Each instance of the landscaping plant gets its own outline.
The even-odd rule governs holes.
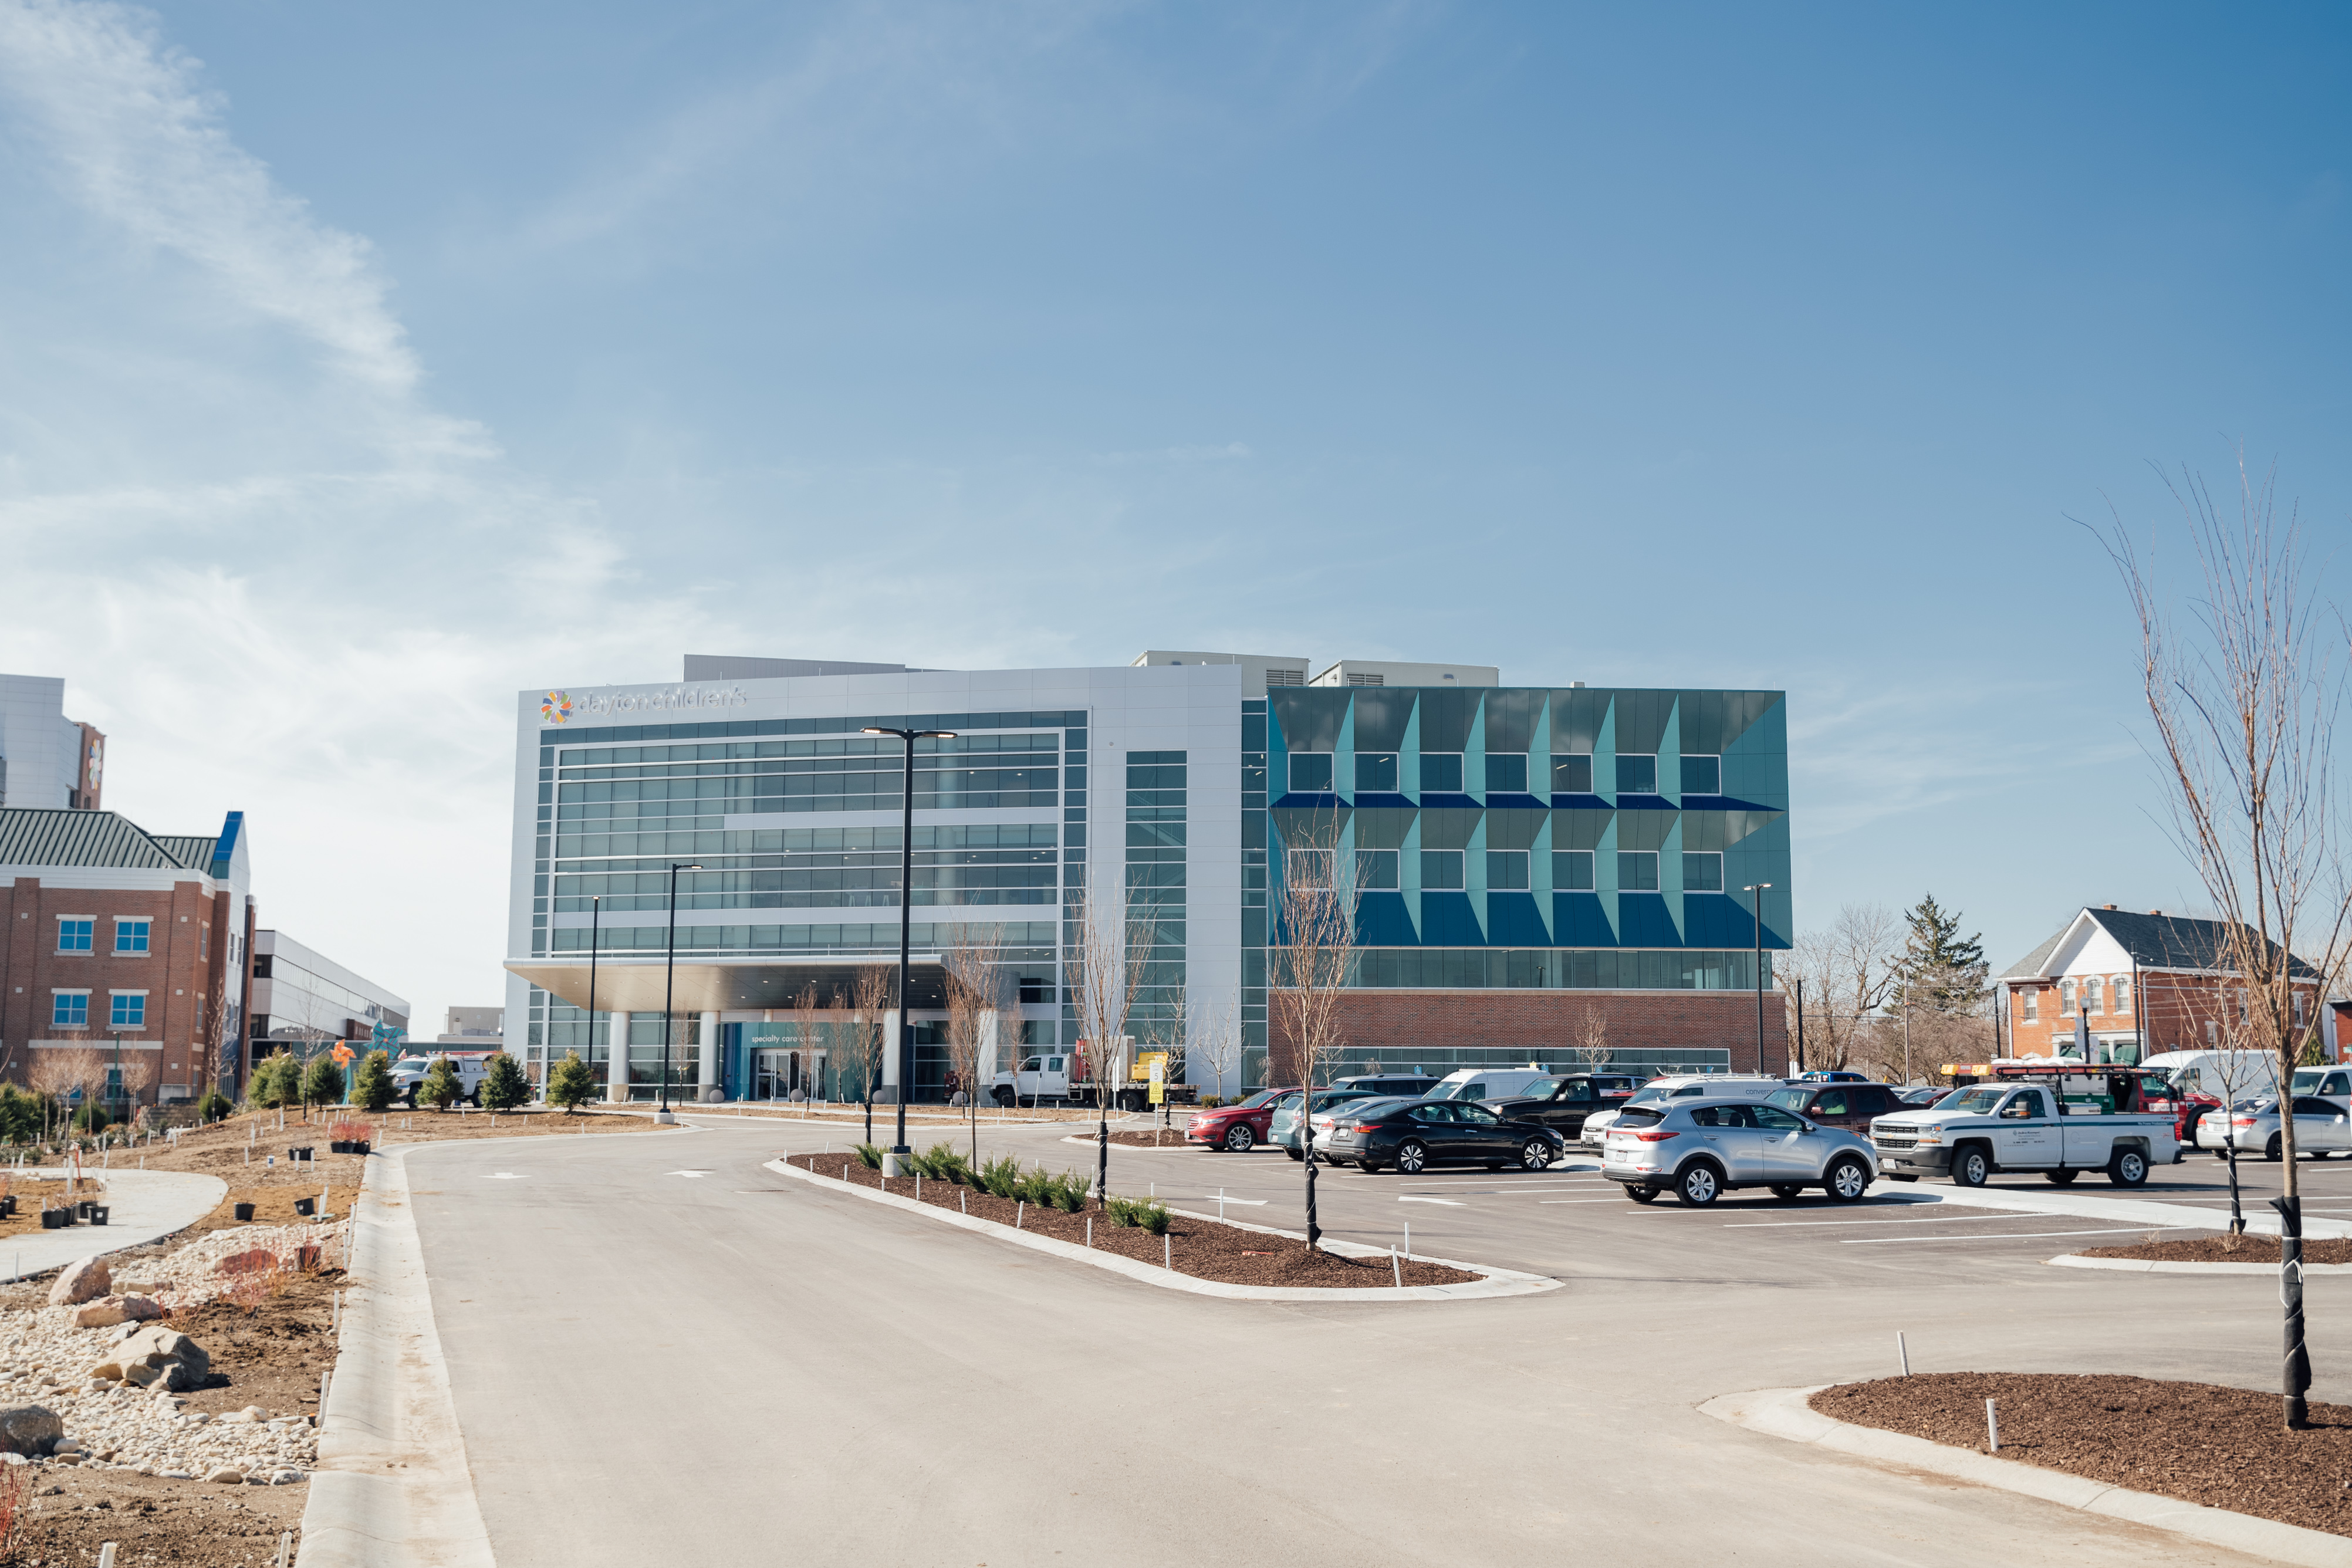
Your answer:
[[[73,1115],[72,1125],[77,1131],[92,1134],[100,1132],[109,1125],[110,1116],[103,1106],[93,1102],[80,1107]]]
[[[235,1110],[233,1103],[226,1095],[215,1089],[206,1092],[198,1102],[198,1115],[206,1123],[215,1123],[224,1120]],[[0,1108],[0,1119],[5,1119],[5,1111]]]
[[[455,1064],[444,1056],[432,1063],[418,1088],[417,1098],[441,1111],[463,1097],[462,1081]]]
[[[489,1056],[486,1064],[486,1073],[478,1091],[479,1102],[490,1111],[506,1110],[527,1102],[530,1097],[530,1085],[521,1064],[510,1054],[501,1051]]]
[[[1022,1178],[1017,1160],[1010,1156],[1000,1156],[981,1167],[975,1174],[975,1184],[991,1195],[1010,1199],[1015,1197]]]
[[[1051,1184],[1050,1201],[1063,1211],[1075,1214],[1084,1210],[1091,1187],[1091,1182],[1073,1172],[1066,1172]]]
[[[882,1165],[883,1151],[877,1145],[870,1142],[858,1142],[853,1146],[859,1159],[867,1168],[878,1171]]]
[[[545,1098],[548,1105],[562,1107],[567,1115],[574,1112],[579,1106],[593,1099],[596,1088],[592,1071],[576,1051],[571,1051],[552,1070],[550,1076]]]
[[[302,1080],[301,1096],[305,1105],[329,1106],[342,1103],[346,1090],[346,1078],[342,1069],[331,1056],[322,1054],[311,1063]]]
[[[355,1103],[373,1112],[383,1112],[389,1108],[394,1096],[394,1088],[390,1075],[388,1051],[377,1050],[369,1053],[363,1058],[353,1076],[351,1097]]]
[[[43,1117],[43,1110],[38,1097],[12,1085],[0,1084],[0,1138],[10,1143],[25,1143],[32,1142],[39,1132]]]
[[[282,1047],[269,1056],[254,1070],[248,1081],[247,1099],[257,1109],[278,1110],[293,1102],[299,1087],[300,1068],[299,1060]]]

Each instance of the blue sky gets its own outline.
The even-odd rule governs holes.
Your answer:
[[[163,831],[253,813],[267,918],[436,1013],[497,996],[513,689],[675,677],[682,651],[818,655],[949,666],[1124,662],[1145,645],[1495,662],[1511,681],[1785,687],[1790,694],[1800,924],[1932,890],[2009,963],[2083,901],[2192,909],[2194,879],[2154,823],[2126,605],[2094,538],[2068,519],[2120,516],[2177,559],[2176,511],[2152,464],[2228,479],[2236,444],[2278,477],[2325,552],[2345,537],[2348,26],[2330,8],[1416,5],[331,5],[216,1],[143,9],[0,0],[0,668],[67,676],[74,710],[116,737],[108,803]]]

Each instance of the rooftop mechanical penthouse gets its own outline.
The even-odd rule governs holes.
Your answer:
[[[866,725],[954,731],[916,745],[911,1016],[917,1040],[914,1099],[938,1098],[947,1077],[943,955],[969,932],[989,931],[1029,1050],[1076,1043],[1062,912],[1077,888],[1151,919],[1130,1031],[1144,1048],[1229,1016],[1238,1023],[1242,1084],[1286,1076],[1286,1042],[1268,1034],[1268,911],[1287,874],[1352,877],[1362,952],[1345,1006],[1346,1070],[1538,1062],[1566,1067],[1597,1016],[1613,1067],[1648,1070],[1778,1068],[1785,1056],[1780,1006],[1765,1006],[1763,1063],[1757,1060],[1757,959],[1786,947],[1791,905],[1784,694],[1771,691],[1505,687],[1492,667],[1346,661],[1155,650],[1118,668],[952,672],[814,660],[688,658],[682,684],[536,689],[520,694],[507,1004],[531,1072],[576,1049],[617,1098],[651,1096],[661,1076],[665,984],[673,988],[672,1095],[752,1098],[855,1089],[833,1036],[793,1022],[794,997],[846,998],[861,965],[898,955],[902,744]],[[674,973],[666,969],[672,867],[677,870]]]

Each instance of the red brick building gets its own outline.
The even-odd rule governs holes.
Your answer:
[[[1562,990],[1362,990],[1343,993],[1339,1005],[1339,1026],[1345,1045],[1331,1077],[1356,1071],[1396,1071],[1411,1065],[1441,1074],[1461,1065],[1500,1065],[1501,1059],[1568,1068],[1579,1065],[1574,1050],[1579,1026],[1589,1011],[1606,1020],[1606,1042],[1619,1059],[1642,1075],[1675,1069],[1787,1072],[1790,1057],[1785,1008],[1777,988],[1764,992],[1763,1049],[1759,1062],[1756,993],[1732,990],[1611,991]],[[1297,1051],[1286,1027],[1285,1011],[1276,996],[1268,1007],[1271,1082],[1297,1082]],[[1427,1053],[1424,1061],[1411,1060],[1415,1049]]]
[[[2166,1052],[2229,1047],[2232,1026],[2242,1017],[2239,986],[2222,959],[2229,930],[2221,922],[2147,912],[2141,914],[2105,906],[2085,909],[2001,977],[2006,1054],[2020,1057],[2071,1054],[2086,1033],[2094,1060],[2130,1061]],[[2331,1060],[2338,1056],[2332,1017],[2320,1005],[2321,980],[2316,972],[2295,960],[2294,991],[2297,1022],[2321,1028],[2324,1051]]]
[[[118,1086],[147,1104],[194,1098],[216,1083],[233,1095],[241,1082],[239,1045],[251,1000],[250,960],[256,923],[242,813],[229,813],[220,833],[211,836],[152,836],[117,814],[100,810],[0,809],[0,1078],[20,1084],[35,1083],[49,1053],[91,1049],[127,1064]]]

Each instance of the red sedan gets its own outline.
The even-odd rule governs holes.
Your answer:
[[[1268,1138],[1275,1103],[1283,1096],[1295,1091],[1289,1089],[1270,1089],[1260,1091],[1235,1104],[1209,1109],[1195,1113],[1186,1128],[1185,1141],[1235,1152],[1246,1152]]]

